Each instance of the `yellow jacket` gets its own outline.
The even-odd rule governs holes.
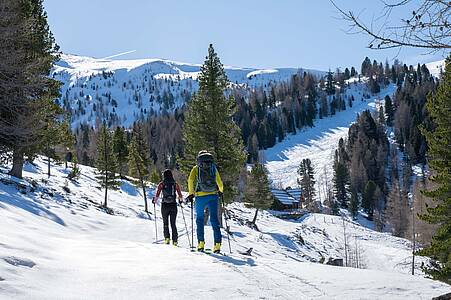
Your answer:
[[[198,178],[198,167],[194,166],[191,171],[188,178],[188,190],[190,195],[201,196],[216,194],[216,192],[203,192],[201,191],[197,192],[195,191],[197,176]],[[218,171],[216,169],[216,183],[220,192],[223,192],[223,183],[220,176]]]

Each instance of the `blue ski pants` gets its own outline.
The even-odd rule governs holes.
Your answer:
[[[197,228],[197,237],[198,241],[205,241],[204,236],[204,211],[206,206],[208,206],[209,213],[210,217],[210,222],[213,229],[214,235],[214,243],[221,243],[222,238],[218,216],[218,212],[219,198],[217,194],[210,194],[212,195],[198,196],[195,199],[196,222]]]

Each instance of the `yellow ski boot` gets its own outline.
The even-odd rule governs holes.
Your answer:
[[[173,246],[177,247],[178,243],[177,241],[173,241]]]
[[[164,240],[164,244],[170,244],[170,238],[165,238]]]
[[[213,251],[213,253],[220,253],[221,243],[215,243]]]
[[[205,242],[203,241],[199,241],[197,249],[197,251],[202,252],[204,252],[205,244]]]

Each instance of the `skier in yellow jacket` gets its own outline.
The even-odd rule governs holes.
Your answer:
[[[213,155],[204,150],[198,153],[197,160],[197,165],[192,168],[188,180],[188,189],[189,193],[188,200],[192,202],[195,197],[196,224],[197,226],[198,251],[204,251],[205,247],[204,230],[204,211],[206,206],[208,206],[210,217],[210,221],[214,234],[214,247],[213,251],[216,253],[220,252],[222,238],[218,216],[219,197],[223,192],[223,184],[219,173],[214,162]]]

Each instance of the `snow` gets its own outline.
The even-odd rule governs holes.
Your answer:
[[[438,78],[443,71],[444,71],[445,65],[445,59],[443,59],[443,60],[431,62],[426,64],[426,66],[430,72],[433,76]]]
[[[60,59],[52,69],[51,76],[62,82],[60,104],[70,111],[72,118],[71,122],[74,129],[81,124],[87,124],[95,126],[97,122],[107,119],[111,119],[111,114],[118,116],[112,125],[130,126],[138,119],[144,119],[152,113],[159,114],[179,108],[183,106],[192,93],[198,89],[198,77],[200,73],[201,64],[193,64],[161,59],[146,59],[126,60],[98,59],[90,57],[62,54]],[[316,76],[323,76],[323,71],[296,68],[260,69],[225,66],[225,71],[232,85],[238,85],[245,88],[267,88],[270,83],[288,81],[295,73],[307,71]],[[164,94],[173,96],[173,101],[165,104],[163,98]]]
[[[314,127],[304,129],[293,135],[287,136],[283,141],[264,151],[265,163],[268,170],[270,179],[275,187],[297,187],[297,171],[302,160],[309,158],[312,162],[314,168],[315,174],[317,197],[321,200],[325,200],[325,191],[322,190],[326,180],[331,187],[333,175],[333,167],[334,153],[338,145],[340,138],[346,138],[350,126],[356,119],[357,114],[367,109],[374,110],[377,104],[383,101],[385,95],[392,95],[396,89],[396,85],[390,85],[381,89],[381,93],[371,96],[370,100],[362,98],[364,93],[369,93],[366,89],[365,84],[356,82],[347,89],[346,94],[349,97],[354,96],[353,106],[349,107],[346,100],[347,109],[336,113],[336,115],[321,119],[315,121]]]
[[[189,231],[185,230],[182,216],[178,216],[179,247],[161,244],[162,224],[157,204],[158,239],[155,244],[154,214],[144,213],[141,191],[123,180],[121,189],[109,193],[109,206],[115,215],[106,214],[97,204],[103,200],[103,194],[94,178],[94,169],[80,165],[82,176],[75,183],[66,179],[68,172],[63,166],[52,164],[52,176],[47,179],[45,160],[38,158],[35,166],[27,164],[23,181],[11,178],[2,171],[0,177],[0,299],[244,299],[426,299],[449,292],[449,286],[423,277],[418,268],[416,277],[409,274],[410,242],[384,233],[379,233],[335,216],[311,214],[297,220],[281,220],[271,212],[263,211],[257,219],[258,231],[241,224],[253,217],[254,211],[238,203],[230,206],[232,218],[229,222],[233,236],[231,243],[233,252],[227,256],[209,255],[189,252],[187,235],[191,231],[190,212],[188,206],[183,209]],[[343,258],[343,223],[350,242],[358,244],[366,269],[328,266],[320,263],[321,258]],[[208,226],[206,232],[206,247],[212,246],[212,232]],[[255,248],[251,257],[238,254],[249,247]],[[226,236],[223,242],[223,251],[228,252]],[[63,187],[69,188],[70,193],[64,192]],[[303,239],[304,243],[299,242],[299,234]],[[151,188],[149,197],[155,192]],[[418,263],[425,260],[418,257]]]

